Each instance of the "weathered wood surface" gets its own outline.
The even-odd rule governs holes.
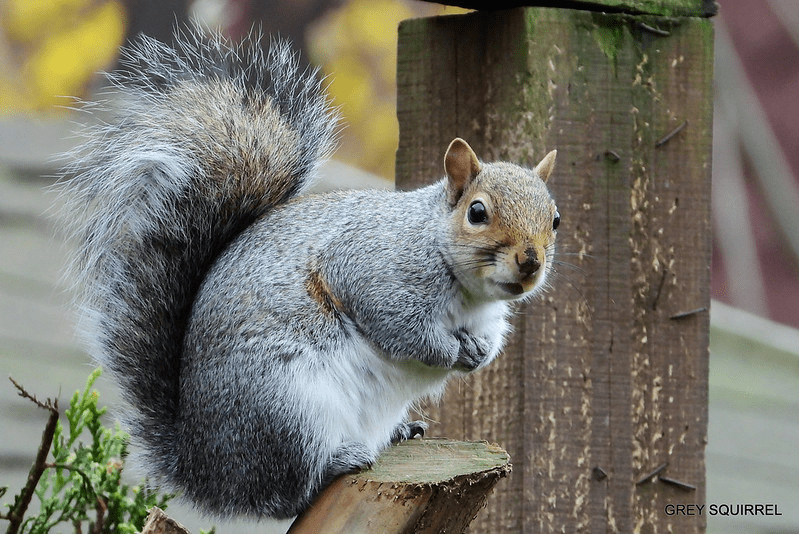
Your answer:
[[[705,516],[680,517],[664,515],[667,502],[705,502],[704,454],[707,428],[708,328],[710,245],[710,161],[712,106],[713,29],[709,19],[642,17],[561,9],[529,8],[509,11],[407,21],[399,27],[398,106],[400,141],[397,158],[397,186],[406,190],[442,176],[442,151],[454,136],[464,137],[484,160],[504,159],[533,166],[548,149],[558,148],[558,162],[551,183],[562,217],[558,238],[561,262],[548,293],[522,309],[505,355],[482,372],[450,386],[440,408],[425,407],[433,422],[430,435],[496,441],[514,457],[515,471],[498,489],[472,527],[478,532],[701,532]],[[642,478],[666,462],[662,477]],[[663,478],[686,483],[682,488],[664,483]]]
[[[414,533],[418,534],[463,533],[484,505],[486,498],[499,479],[505,477],[511,469],[508,454],[498,447],[481,442],[461,442],[425,439],[406,441],[385,450],[372,468],[360,473],[341,477],[323,491],[310,508],[294,522],[288,534],[315,534],[321,532],[328,534],[367,534],[379,532],[385,534]]]

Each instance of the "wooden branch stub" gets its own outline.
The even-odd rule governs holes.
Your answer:
[[[341,477],[322,492],[311,507],[292,524],[289,534],[326,532],[330,534],[343,533],[353,534],[379,532],[389,534],[412,533],[459,533],[464,531],[483,506],[488,495],[499,479],[507,476],[511,469],[508,453],[497,446],[481,442],[464,442],[441,439],[408,440],[386,450],[372,469],[360,473]]]
[[[149,514],[142,530],[141,534],[190,534],[190,532],[178,522],[166,515],[164,511],[157,507],[154,507],[149,510]]]

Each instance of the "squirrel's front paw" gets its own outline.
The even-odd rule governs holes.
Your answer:
[[[490,352],[491,348],[489,341],[485,338],[473,335],[466,330],[462,328],[453,333],[460,344],[458,358],[452,368],[456,370],[468,372],[477,368],[486,358]]]
[[[404,422],[400,423],[394,430],[392,434],[391,441],[392,444],[396,444],[402,441],[412,439],[416,436],[424,437],[425,432],[428,426],[426,422],[415,420],[417,421]]]

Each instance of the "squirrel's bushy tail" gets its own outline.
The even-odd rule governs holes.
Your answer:
[[[261,37],[252,34],[247,45],[230,46],[218,34],[205,40],[195,28],[177,36],[174,49],[143,36],[123,52],[121,71],[108,76],[119,100],[116,120],[90,132],[89,140],[79,151],[63,188],[71,199],[78,249],[72,270],[78,282],[84,314],[82,328],[88,337],[94,358],[114,375],[132,409],[128,420],[153,472],[174,473],[174,444],[179,396],[179,377],[182,343],[193,300],[206,271],[225,246],[260,215],[304,190],[320,161],[329,156],[335,144],[337,118],[315,72],[303,71],[287,43],[273,41],[265,53],[260,47]]]

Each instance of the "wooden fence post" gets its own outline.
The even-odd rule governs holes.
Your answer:
[[[552,186],[562,219],[558,237],[560,254],[549,292],[522,309],[505,354],[485,370],[451,386],[439,406],[424,409],[433,421],[428,434],[456,439],[487,439],[507,449],[515,465],[511,477],[498,485],[485,510],[470,527],[475,532],[702,532],[706,517],[667,515],[666,504],[705,504],[704,452],[706,443],[709,304],[713,27],[705,12],[673,8],[670,17],[545,8],[528,8],[404,21],[399,30],[398,107],[400,142],[397,157],[397,185],[407,190],[443,176],[443,153],[450,139],[463,136],[483,160],[503,159],[533,166],[548,149],[559,149]],[[640,2],[666,11],[677,1]]]

